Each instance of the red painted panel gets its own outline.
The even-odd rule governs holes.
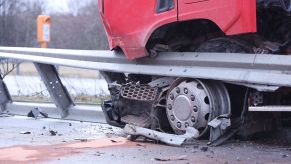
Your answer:
[[[242,33],[256,32],[256,0],[203,0],[182,0],[184,1],[179,0],[179,20],[182,21],[196,19],[206,19],[210,20],[219,26],[226,34],[230,35]],[[188,3],[192,1],[194,3]]]
[[[149,37],[154,30],[162,25],[177,21],[177,4],[175,0],[175,8],[167,12],[156,14],[156,8],[157,0],[104,0],[104,14],[101,14],[104,20],[105,25],[108,35],[110,44],[110,48],[115,48],[113,47],[120,46],[124,50],[126,54],[129,59],[134,59],[148,55],[146,53],[145,46]],[[102,6],[102,0],[99,0],[99,7]]]
[[[229,35],[252,32],[256,32],[256,0],[175,0],[175,8],[169,11],[157,14],[156,11],[157,0],[98,0],[101,15],[108,37],[110,48],[120,47],[130,60],[146,56],[147,52],[145,48],[147,42],[152,33],[159,27],[166,24],[178,21],[183,21],[197,19],[209,19],[218,25],[225,33]],[[178,12],[177,6],[179,6],[179,16]],[[180,5],[176,5],[179,1]]]

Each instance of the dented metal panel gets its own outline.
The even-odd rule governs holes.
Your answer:
[[[196,53],[168,52],[160,53],[158,57],[154,58],[147,58],[135,61],[128,61],[126,57],[121,53],[110,51],[91,51],[71,50],[49,49],[21,48],[14,48],[0,47],[0,57],[5,58],[10,58],[22,60],[39,63],[58,65],[81,68],[115,72],[155,75],[164,76],[209,79],[219,80],[238,84],[242,83],[245,85],[250,84],[250,86],[268,86],[274,88],[281,86],[287,86],[291,87],[291,56],[275,55],[251,54],[217,53]]]

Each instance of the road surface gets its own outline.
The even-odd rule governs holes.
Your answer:
[[[178,163],[184,164],[189,163],[221,163],[225,164],[240,163],[263,163],[290,163],[291,159],[291,136],[288,129],[284,129],[279,132],[266,134],[262,137],[258,139],[250,141],[245,141],[231,140],[219,147],[207,147],[206,141],[202,141],[181,147],[173,147],[152,142],[146,141],[133,142],[127,141],[121,129],[111,127],[104,124],[60,120],[54,119],[35,119],[17,116],[15,117],[0,117],[0,163],[30,163],[61,164],[68,163],[72,164],[79,163],[106,163],[118,164],[155,163],[159,164]]]

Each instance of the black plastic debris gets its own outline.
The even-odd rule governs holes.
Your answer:
[[[49,131],[51,136],[55,136],[59,133],[57,131],[51,130]]]
[[[26,116],[37,119],[40,115],[41,116],[45,118],[48,118],[48,114],[44,112],[43,112],[37,107],[33,109],[28,113],[28,115]]]
[[[201,147],[200,150],[204,152],[208,151],[208,147]]]
[[[20,134],[31,134],[31,132],[27,131],[24,131],[20,132]]]

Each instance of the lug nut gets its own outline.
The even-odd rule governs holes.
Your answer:
[[[193,95],[191,95],[190,99],[192,100],[190,101],[195,101],[195,96]]]
[[[179,128],[181,128],[181,123],[179,121],[177,124],[178,129]]]
[[[188,94],[188,89],[186,87],[184,90],[185,95],[186,94]]]
[[[172,110],[172,105],[170,103],[168,106],[169,111],[170,110]]]
[[[189,123],[187,121],[185,124],[185,128],[189,127]]]
[[[173,100],[174,100],[174,95],[172,94],[170,94],[170,99]]]
[[[178,86],[176,89],[176,93],[180,94],[178,93],[180,93],[180,88]]]
[[[194,116],[192,116],[191,119],[192,122],[195,122],[196,120]]]
[[[173,122],[175,119],[174,115],[171,115],[170,118]]]
[[[194,112],[198,112],[198,107],[196,106],[193,107]]]

